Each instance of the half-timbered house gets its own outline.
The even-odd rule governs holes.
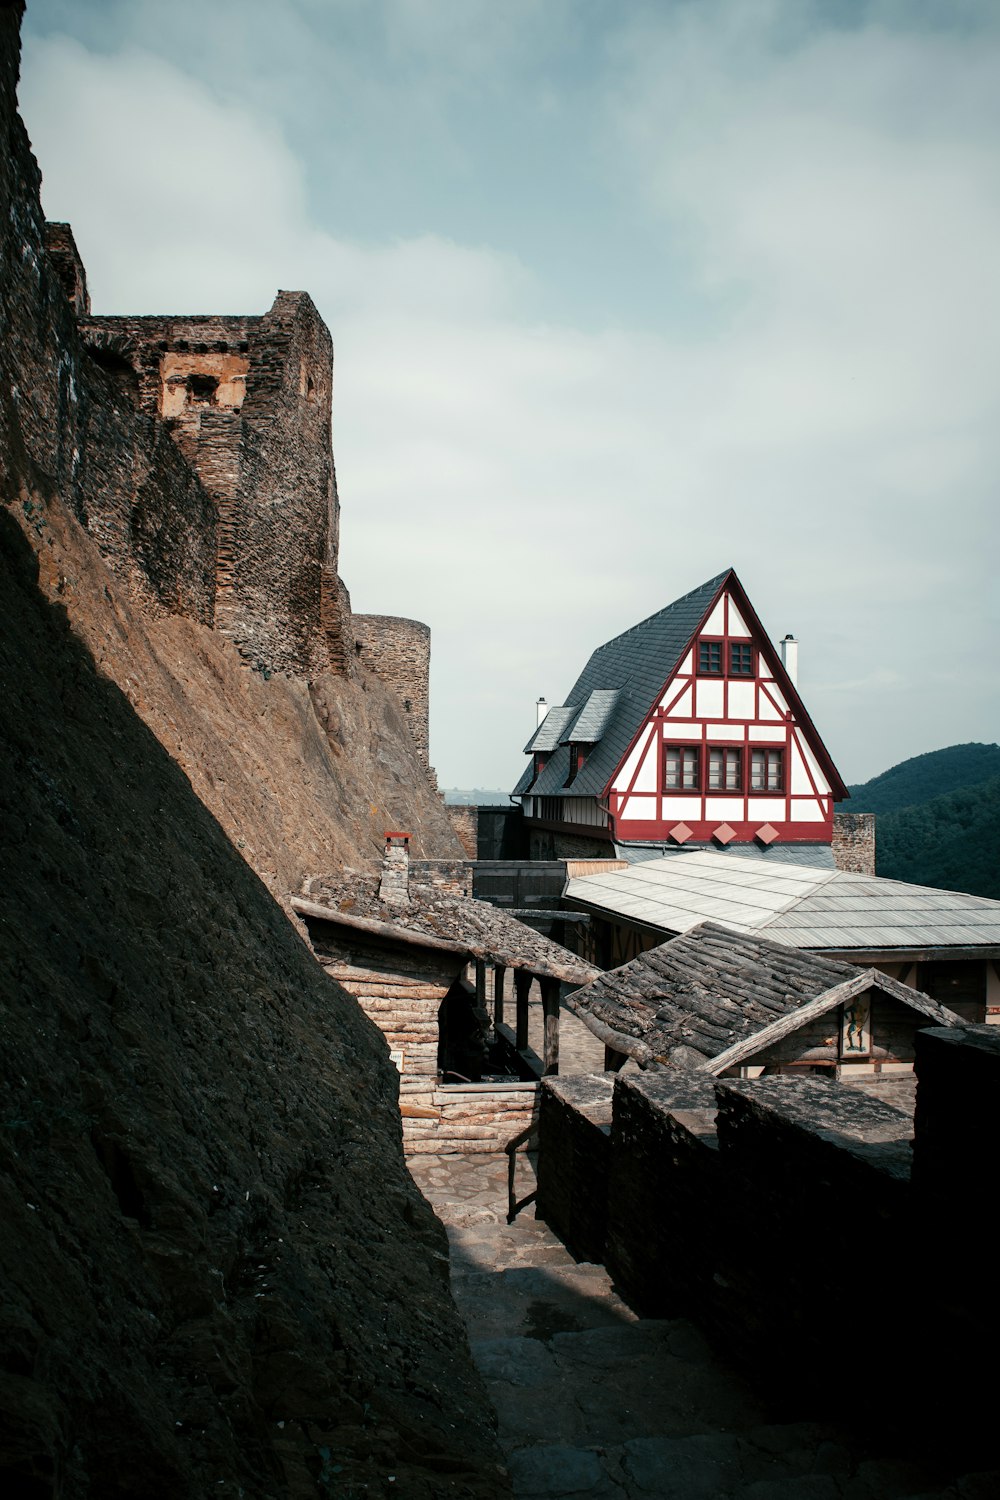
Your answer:
[[[833,834],[833,806],[848,793],[797,692],[791,637],[783,655],[771,643],[734,571],[730,569],[597,649],[563,703],[550,709],[525,748],[531,760],[512,794],[521,799],[533,857],[572,857],[590,853],[612,855],[614,844],[659,843],[678,847],[785,844],[830,846]]]

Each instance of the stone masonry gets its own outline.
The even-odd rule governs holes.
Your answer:
[[[214,579],[214,624],[237,644],[243,656],[257,669],[309,675],[350,664],[344,638],[346,596],[337,576],[339,509],[331,446],[332,345],[328,331],[307,293],[281,292],[263,317],[88,317],[80,326],[90,356],[118,379],[121,391],[149,416],[161,419],[217,506],[217,534]]]
[[[835,864],[838,869],[846,872],[871,875],[875,875],[875,813],[836,813],[834,817],[832,847]]]
[[[372,669],[395,694],[399,702],[404,720],[412,736],[421,760],[429,767],[429,693],[430,629],[424,624],[415,620],[379,615],[354,615],[352,622],[356,657],[362,666]]]

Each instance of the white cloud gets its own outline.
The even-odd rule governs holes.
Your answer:
[[[814,715],[851,780],[953,739],[993,736],[996,690],[953,671],[970,640],[984,642],[995,470],[1000,228],[995,179],[998,111],[985,82],[996,59],[992,41],[868,28],[794,31],[788,6],[700,3],[647,13],[619,38],[606,95],[585,102],[602,123],[608,159],[666,250],[681,243],[702,307],[681,333],[654,307],[647,326],[591,330],[537,320],[546,292],[533,265],[432,232],[367,242],[320,229],[305,166],[269,115],[244,105],[231,75],[225,97],[138,46],[103,56],[61,36],[31,42],[21,97],[45,176],[46,211],[74,222],[100,311],[264,310],[278,286],[308,288],[331,326],[337,352],[333,427],[343,507],[342,568],[358,609],[424,617],[434,628],[434,756],[445,784],[512,783],[539,693],[558,702],[592,647],[733,562],[775,634],[793,628],[803,641],[802,682]],[[442,12],[420,0],[397,0],[383,9],[398,46],[433,52]],[[484,65],[472,27],[431,70],[472,76]],[[515,58],[541,12],[530,5],[506,15],[498,53]],[[361,144],[345,134],[342,146],[362,173]]]

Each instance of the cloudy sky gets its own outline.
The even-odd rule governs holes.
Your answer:
[[[20,102],[43,172],[47,215],[73,222],[98,312],[264,312],[278,287],[310,290],[332,331],[336,353],[334,440],[342,507],[341,569],[357,610],[417,616],[433,627],[432,756],[443,786],[512,786],[539,695],[560,703],[593,647],[733,564],[773,637],[798,635],[802,694],[846,780],[865,779],[910,755],[959,741],[996,739],[1000,651],[997,609],[1000,333],[1000,6],[984,0],[282,0],[29,0]]]

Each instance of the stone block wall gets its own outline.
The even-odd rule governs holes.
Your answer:
[[[675,1071],[671,1073],[630,1073],[617,1076],[608,1178],[606,1265],[630,1303],[645,1316],[666,1317],[693,1313],[712,1286],[720,1225],[725,1220],[720,1195],[714,1084],[709,1077]]]
[[[420,1081],[403,1077],[400,1098],[403,1115],[403,1141],[405,1154],[497,1154],[536,1119],[539,1105],[538,1084],[524,1082],[424,1087]]]
[[[632,1307],[647,1317],[691,1316],[785,1413],[821,1420],[857,1388],[860,1351],[870,1349],[877,1364],[877,1396],[868,1417],[924,1443],[940,1439],[970,1466],[992,1438],[993,1387],[981,1372],[981,1351],[995,1346],[1000,1318],[986,1270],[993,1238],[996,1122],[1000,1117],[1000,1037],[992,1027],[929,1029],[918,1034],[918,1098],[916,1120],[857,1089],[812,1078],[713,1079],[681,1070],[617,1075],[609,1149],[597,1142],[584,1094],[575,1099],[566,1079],[544,1088],[539,1141],[539,1208],[570,1245],[587,1233],[597,1211],[570,1188],[574,1181],[607,1182],[606,1266]]]
[[[473,892],[473,872],[470,864],[464,860],[438,859],[411,859],[409,863],[409,884],[418,899],[434,899],[435,895],[449,895],[471,896]]]
[[[871,813],[838,813],[834,815],[833,826],[832,849],[836,867],[845,872],[875,875],[875,863],[876,815]]]
[[[430,628],[419,621],[384,615],[356,615],[352,616],[356,658],[361,666],[374,671],[396,696],[405,722],[424,764],[429,766],[429,694]]]
[[[539,1128],[545,1139],[545,1151],[538,1157],[536,1213],[555,1231],[578,1260],[603,1262],[607,1230],[608,1164],[614,1075],[608,1073],[561,1078],[552,1076],[541,1081]]]
[[[478,857],[478,806],[451,804],[446,809],[451,824],[469,859],[475,861]]]

